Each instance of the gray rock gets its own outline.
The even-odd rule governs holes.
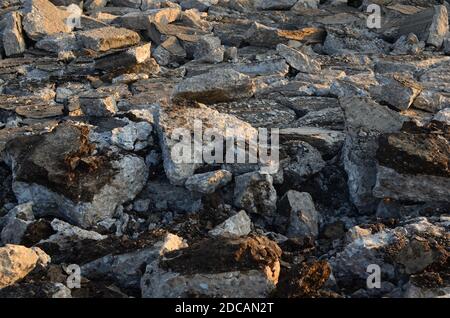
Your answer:
[[[9,211],[7,215],[3,217],[2,223],[5,222],[5,224],[1,232],[1,240],[3,244],[20,244],[27,228],[34,220],[34,216],[32,208],[33,205],[32,202],[22,204],[18,205]]]
[[[265,215],[272,215],[276,210],[277,195],[272,183],[273,183],[273,179],[270,175],[257,172],[251,172],[236,177],[235,180],[234,199],[234,203],[236,207],[243,209],[249,213],[255,213]]]
[[[378,166],[376,178],[376,183],[373,189],[374,196],[381,198],[391,198],[397,200],[402,200],[416,202],[422,202],[439,201],[450,202],[450,178],[437,176],[425,175],[412,175],[399,173],[393,169],[382,166]]]
[[[155,58],[159,65],[164,66],[168,65],[172,63],[177,63],[181,62],[185,60],[187,56],[185,49],[181,45],[178,40],[175,36],[171,36],[154,50],[152,54],[154,58]]]
[[[162,23],[166,24],[174,22],[180,18],[181,12],[180,7],[170,7],[168,8],[154,9],[143,11],[135,12],[131,12],[123,15],[114,19],[112,23],[119,26],[123,28],[134,30],[146,30],[150,28],[153,23]]]
[[[58,33],[56,34],[48,35],[43,38],[36,43],[36,47],[47,51],[57,53],[67,51],[76,51],[80,49],[80,46],[75,35],[72,33]]]
[[[37,41],[49,35],[62,32],[67,33],[72,31],[72,27],[68,20],[70,13],[66,11],[61,10],[55,6],[48,0],[24,0],[23,18],[22,22],[23,28],[29,38],[35,41]]]
[[[357,281],[362,288],[366,288],[367,268],[369,264],[375,264],[381,267],[384,280],[396,282],[396,270],[408,274],[416,273],[420,272],[428,266],[438,261],[440,253],[438,252],[439,244],[435,246],[430,245],[428,240],[423,237],[444,238],[446,229],[442,223],[431,223],[425,218],[418,218],[410,221],[394,229],[385,229],[375,233],[365,233],[361,236],[356,237],[353,241],[346,245],[343,251],[338,253],[335,257],[331,258],[330,263],[337,281],[340,286],[354,286]],[[445,245],[446,238],[443,242]]]
[[[308,177],[318,172],[324,168],[326,163],[322,158],[320,152],[309,144],[305,142],[301,141],[294,141],[281,144],[281,150],[286,149],[285,151],[288,155],[287,163],[283,165],[283,170],[285,174],[290,176],[297,180]]]
[[[121,48],[137,44],[140,40],[139,34],[133,31],[123,28],[109,27],[100,28],[84,31],[78,33],[77,36],[84,47],[93,50],[102,52],[107,51],[112,49]]]
[[[399,74],[394,74],[388,77],[383,77],[380,81],[382,85],[374,87],[371,91],[372,97],[379,102],[385,103],[397,109],[401,110],[405,110],[409,108],[413,103],[415,99],[420,93],[422,89],[418,82],[415,81],[411,78],[406,77]]]
[[[79,98],[80,107],[84,115],[88,116],[101,117],[110,117],[114,115],[118,111],[115,98],[109,95],[99,96],[98,92],[88,92],[82,94]]]
[[[200,40],[196,46],[194,53],[194,59],[201,62],[212,63],[219,63],[223,61],[224,57],[225,47],[221,43],[220,38],[212,36],[202,36]]]
[[[309,236],[316,237],[318,234],[319,215],[315,208],[314,203],[310,194],[305,192],[298,192],[290,189],[280,200],[280,203],[278,208],[278,212],[280,216],[280,220],[276,220],[277,223],[281,224],[287,237]]]
[[[138,151],[143,149],[149,146],[150,136],[152,132],[152,125],[149,123],[144,121],[135,123],[137,122],[128,121],[127,126],[114,128],[111,132],[111,142],[115,145],[125,150],[132,151]]]
[[[375,184],[376,178],[376,161],[377,139],[380,134],[384,132],[394,132],[399,131],[402,126],[404,120],[397,112],[390,110],[387,106],[382,106],[367,98],[361,97],[340,98],[340,103],[344,110],[346,122],[347,135],[343,150],[343,156],[344,168],[348,175],[348,184],[350,197],[355,206],[362,211],[372,211],[376,205],[376,201],[373,196],[372,189]]]
[[[264,237],[255,236],[232,239],[221,238],[217,239],[204,240],[190,247],[174,253],[167,253],[161,260],[157,260],[148,265],[141,281],[142,298],[166,297],[175,298],[197,295],[207,297],[237,297],[241,298],[252,297],[257,298],[266,297],[273,291],[278,280],[280,264],[281,249],[273,242]],[[245,255],[245,260],[235,255]]]
[[[229,183],[232,179],[232,173],[226,170],[219,170],[200,174],[196,174],[188,178],[185,183],[185,187],[191,191],[193,191],[205,194],[212,194],[218,189],[224,186]]]
[[[139,288],[141,276],[142,276],[141,268],[147,264],[151,263],[158,258],[168,252],[188,247],[182,237],[168,233],[164,238],[156,243],[152,246],[124,254],[115,255],[111,254],[90,262],[81,266],[81,271],[84,277],[91,279],[108,279],[113,281],[121,287],[126,288]]]
[[[230,115],[220,113],[201,104],[196,107],[183,106],[161,107],[156,120],[156,127],[159,137],[160,146],[162,151],[165,172],[171,183],[175,185],[183,185],[187,178],[194,174],[195,169],[207,163],[212,164],[212,159],[205,160],[204,155],[208,153],[203,147],[209,145],[207,140],[202,140],[202,158],[196,158],[201,155],[198,150],[195,150],[197,154],[195,158],[193,154],[183,154],[182,149],[185,146],[194,150],[194,140],[190,137],[194,130],[194,125],[196,121],[201,122],[202,127],[215,127],[215,131],[223,140],[240,137],[249,140],[257,135],[257,130],[250,125]],[[179,135],[182,131],[187,139],[180,144]],[[179,116],[181,110],[184,116]]]
[[[23,35],[22,26],[21,22],[22,20],[19,12],[14,11],[6,14],[4,18],[5,22],[2,39],[3,43],[3,47],[6,56],[16,56],[24,53],[26,48],[26,44]]]
[[[186,79],[176,86],[173,94],[173,98],[186,99],[193,100],[204,103],[210,103],[225,102],[253,96],[255,89],[255,85],[252,79],[248,76],[230,69],[226,69],[224,70],[214,70],[208,73],[196,76]]]
[[[106,239],[107,237],[106,235],[102,235],[94,231],[88,231],[72,225],[58,219],[54,219],[51,223],[51,227],[56,233],[52,235],[46,239],[39,242],[39,244],[43,244],[48,243],[55,244],[60,250],[65,251],[63,250],[69,251],[73,245],[81,241],[100,241]]]
[[[445,123],[445,124],[450,125],[450,108],[445,108],[434,115],[433,120]]]
[[[94,146],[87,141],[88,129],[84,126],[71,125],[66,123],[59,126],[51,133],[39,136],[21,137],[13,140],[7,145],[6,156],[14,171],[13,189],[19,203],[34,202],[33,209],[38,216],[53,215],[84,228],[93,226],[98,222],[113,216],[117,206],[134,198],[142,189],[147,179],[148,173],[147,168],[142,158],[130,155],[120,155],[113,159],[108,157],[97,156],[93,154]]]
[[[251,232],[251,228],[252,224],[250,219],[248,215],[247,215],[245,211],[241,211],[234,215],[215,227],[215,228],[209,231],[209,235],[215,237],[219,237],[232,238],[236,237],[247,236]]]
[[[320,64],[315,60],[311,57],[300,51],[283,44],[279,44],[277,47],[277,51],[287,62],[290,66],[299,71],[305,73],[316,73],[320,72],[321,68]]]

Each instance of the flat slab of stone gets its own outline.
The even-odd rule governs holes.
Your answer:
[[[79,32],[77,35],[83,46],[84,47],[96,51],[104,52],[113,49],[121,48],[134,45],[139,43],[140,39],[139,34],[134,31],[123,28],[109,27],[105,27]]]

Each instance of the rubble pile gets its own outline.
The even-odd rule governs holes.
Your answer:
[[[0,297],[347,297],[450,297],[450,75],[450,39],[448,19],[450,5],[447,1],[377,0],[354,1],[338,0],[106,0],[96,1],[0,0]],[[379,27],[369,26],[374,13],[366,10],[370,4],[380,5]]]

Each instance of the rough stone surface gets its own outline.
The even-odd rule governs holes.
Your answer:
[[[185,99],[194,100],[206,104],[210,103],[225,102],[243,98],[250,97],[254,94],[255,88],[253,81],[250,77],[230,69],[225,70],[217,70],[207,73],[186,79],[175,87],[173,98],[178,99]]]

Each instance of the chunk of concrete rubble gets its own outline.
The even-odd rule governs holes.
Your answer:
[[[237,297],[241,298],[252,297],[256,298],[267,297],[274,289],[277,283],[280,269],[280,262],[281,250],[276,243],[262,236],[251,236],[240,238],[228,239],[220,238],[203,240],[187,248],[177,251],[168,253],[160,260],[155,261],[148,265],[146,271],[141,280],[142,297],[146,298],[199,296],[214,297]]]
[[[138,44],[140,40],[139,34],[133,31],[123,28],[109,27],[100,28],[84,31],[78,33],[77,36],[84,48],[90,49],[96,51],[104,52],[113,49],[121,48]]]
[[[222,187],[231,182],[232,178],[232,173],[226,170],[218,170],[216,171],[208,172],[200,174],[196,174],[188,178],[185,183],[185,187],[191,191],[194,191],[205,194],[212,194],[218,189]]]
[[[382,270],[384,280],[398,283],[397,272],[408,274],[419,273],[432,264],[437,264],[442,261],[443,246],[448,245],[448,235],[444,234],[448,230],[443,223],[433,222],[425,218],[419,218],[408,221],[393,229],[386,228],[374,233],[357,238],[345,246],[343,250],[330,260],[334,275],[339,286],[348,286],[366,288],[367,269],[370,264],[377,264]]]
[[[265,174],[258,172],[250,172],[236,177],[235,180],[234,199],[234,203],[236,207],[243,209],[249,213],[255,213],[263,215],[272,215],[276,210],[277,195],[274,187],[273,186],[273,179],[269,174]]]
[[[403,76],[400,74],[393,74],[392,76],[384,77],[380,79],[380,86],[376,86],[371,90],[371,94],[373,98],[379,102],[384,103],[395,108],[399,110],[405,110],[409,108],[413,103],[416,97],[421,93],[422,89],[419,83],[410,78]]]
[[[158,63],[158,64],[162,66],[166,66],[172,63],[178,63],[183,61],[187,58],[187,54],[185,50],[180,43],[178,39],[174,36],[170,36],[154,50],[152,54]]]
[[[107,279],[112,281],[124,288],[139,288],[143,265],[144,266],[151,263],[160,257],[167,253],[188,247],[187,243],[180,237],[176,235],[168,233],[160,240],[150,247],[146,247],[132,252],[117,255],[111,254],[105,256],[87,263],[81,266],[81,271],[84,277],[91,279]]]
[[[150,42],[145,44],[136,46],[130,48],[109,54],[103,56],[95,59],[95,68],[106,72],[108,71],[116,73],[119,71],[125,71],[138,64],[141,64],[149,60],[151,56],[151,46]]]
[[[284,165],[282,163],[283,171],[286,175],[291,177],[297,180],[308,177],[318,172],[324,168],[326,164],[321,155],[319,151],[306,142],[293,140],[295,141],[283,143],[281,146],[281,152],[285,152],[287,156],[287,161]]]
[[[289,128],[279,129],[281,143],[284,143],[284,140],[300,140],[305,142],[309,144],[313,147],[317,149],[321,153],[322,157],[327,158],[332,157],[337,154],[342,147],[346,136],[344,132],[312,127],[300,127],[296,128]]]
[[[8,163],[13,169],[14,180],[13,189],[19,203],[34,202],[33,209],[38,216],[53,215],[74,224],[85,228],[93,226],[98,222],[113,216],[117,206],[135,197],[142,189],[147,179],[148,172],[143,159],[132,155],[120,155],[114,159],[102,154],[94,154],[95,146],[88,141],[89,128],[83,125],[79,126],[68,123],[60,125],[50,133],[38,136],[20,137],[10,141],[6,146],[5,153]]]
[[[209,231],[209,235],[215,237],[234,238],[238,237],[247,236],[251,231],[251,227],[252,225],[251,220],[244,210],[234,215],[215,227],[215,228]]]
[[[112,22],[112,24],[117,25],[124,28],[134,30],[146,30],[150,28],[153,23],[162,23],[166,24],[174,22],[179,19],[181,15],[181,11],[179,7],[167,7],[169,8],[153,9],[145,11],[133,12],[128,13],[116,18]]]
[[[9,211],[7,215],[3,217],[4,221],[1,223],[5,222],[2,230],[1,231],[1,242],[4,244],[21,244],[24,235],[29,225],[35,220],[32,208],[33,204],[32,202],[22,204],[18,205]]]
[[[224,57],[225,47],[221,43],[220,38],[212,36],[202,36],[196,46],[194,53],[194,59],[200,62],[211,63],[219,63],[223,61]]]
[[[56,233],[52,235],[46,239],[39,242],[39,244],[43,244],[50,243],[55,244],[62,250],[69,250],[72,244],[76,244],[77,241],[85,241],[89,240],[98,241],[106,239],[107,237],[106,235],[102,235],[94,231],[88,231],[60,220],[59,219],[55,219],[50,223],[52,228]]]
[[[38,265],[46,266],[50,261],[50,257],[37,247],[29,248],[24,246],[7,244],[3,247],[0,247],[0,289],[4,288],[13,284],[27,275]]]
[[[147,122],[143,121],[135,123],[135,122],[130,121],[126,126],[114,128],[111,132],[111,140],[114,145],[116,145],[125,150],[132,151],[138,151],[143,149],[149,146],[149,139],[153,129],[151,124]]]
[[[322,28],[309,27],[296,30],[284,30],[266,26],[257,22],[254,22],[244,36],[245,41],[251,45],[265,47],[273,48],[281,43],[285,44],[290,40],[294,40],[310,44],[317,43],[322,43],[325,36],[325,32]]]
[[[175,87],[173,94],[173,99],[183,99],[194,100],[199,102],[208,104],[209,103],[226,102],[253,96],[255,89],[255,85],[252,79],[248,76],[230,69],[225,69],[223,70],[213,70],[207,73],[185,79]]]
[[[187,154],[183,154],[181,146],[192,147],[194,141],[189,136],[194,132],[195,122],[200,123],[206,127],[215,127],[214,132],[224,140],[242,138],[249,140],[257,135],[257,130],[250,125],[230,115],[220,113],[207,107],[201,103],[196,106],[174,105],[170,107],[160,107],[156,121],[156,127],[159,137],[160,146],[162,150],[165,171],[168,178],[172,184],[179,185],[183,185],[187,178],[194,174],[195,169],[207,163],[212,164],[215,159],[211,158],[202,158],[198,159],[199,151],[194,159],[192,155]],[[202,145],[208,145],[209,141],[203,139]],[[180,145],[180,137],[187,138]],[[179,116],[182,112],[183,116]]]
[[[3,18],[5,25],[3,30],[2,43],[4,52],[6,56],[15,56],[20,55],[24,53],[26,49],[26,44],[23,35],[21,20],[22,21],[20,14],[16,11],[14,11],[6,14],[7,15]]]
[[[59,33],[66,33],[71,32],[73,28],[68,20],[70,13],[62,10],[58,8],[49,1],[47,0],[24,0],[23,18],[22,22],[23,28],[28,37],[35,41],[37,41],[49,35]]]
[[[76,51],[80,49],[80,46],[74,33],[58,33],[57,34],[53,34],[46,36],[37,42],[35,46],[40,49],[56,53],[68,51]]]
[[[375,184],[376,178],[376,160],[377,138],[381,133],[396,132],[400,130],[403,124],[404,120],[401,115],[385,106],[380,105],[366,97],[349,97],[340,99],[340,103],[344,110],[346,122],[346,126],[347,134],[343,150],[343,161],[345,169],[348,175],[348,184],[350,197],[355,206],[362,211],[372,211],[375,207],[376,201],[372,193],[372,189]]]
[[[283,44],[279,44],[277,47],[277,52],[286,60],[289,65],[298,71],[305,73],[316,73],[320,72],[321,68],[320,64],[315,60],[304,53],[300,51]]]
[[[118,110],[114,96],[106,94],[100,94],[97,92],[86,92],[79,96],[79,104],[84,115],[88,116],[101,117],[110,117],[114,115]]]
[[[276,222],[283,228],[283,232],[288,237],[297,237],[306,236],[317,237],[318,233],[319,215],[315,208],[314,203],[310,194],[305,192],[300,192],[293,190],[289,190],[280,200],[278,208],[278,213],[279,215]]]
[[[440,48],[442,45],[448,31],[448,17],[447,8],[443,5],[438,5],[411,15],[387,25],[384,28],[384,33],[390,37],[398,37],[402,35],[406,35],[413,33],[417,35],[420,40],[424,41],[428,44]]]
[[[450,202],[449,190],[450,180],[449,160],[450,156],[450,144],[444,133],[432,132],[434,126],[429,127],[417,127],[409,129],[405,127],[401,132],[382,135],[379,140],[379,146],[377,152],[378,167],[377,172],[377,180],[373,192],[376,197],[415,202],[426,202],[439,201]]]

